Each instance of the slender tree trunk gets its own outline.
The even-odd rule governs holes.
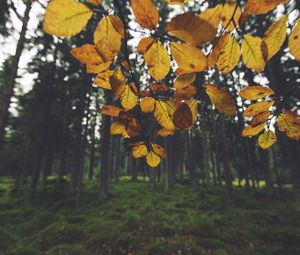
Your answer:
[[[21,31],[17,45],[16,51],[10,68],[10,73],[5,77],[7,77],[4,85],[2,90],[0,94],[0,143],[1,145],[4,137],[5,125],[8,115],[8,111],[15,84],[15,80],[17,76],[19,62],[22,52],[24,48],[25,40],[26,33],[29,19],[29,15],[31,8],[32,4],[32,0],[27,0],[25,12],[23,18],[23,22]]]

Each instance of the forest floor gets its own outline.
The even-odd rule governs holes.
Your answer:
[[[86,255],[125,254],[138,255],[147,254],[162,255],[166,254],[223,255],[300,255],[300,214],[293,209],[291,190],[285,190],[284,194],[268,197],[264,190],[248,191],[236,188],[234,192],[234,207],[226,208],[225,190],[219,187],[211,186],[202,186],[192,187],[185,185],[177,185],[166,193],[160,185],[156,190],[152,190],[146,182],[131,183],[126,181],[111,185],[111,198],[106,201],[98,201],[98,190],[96,182],[87,183],[82,192],[81,207],[74,208],[74,200],[66,194],[67,186],[58,189],[51,181],[45,190],[39,190],[39,202],[35,205],[29,205],[26,191],[16,194],[11,194],[12,180],[3,177],[0,181],[0,255]]]

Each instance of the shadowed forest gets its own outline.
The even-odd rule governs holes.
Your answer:
[[[226,1],[185,0],[0,0],[0,255],[176,255],[300,255],[300,249],[300,55],[300,0],[230,0]]]

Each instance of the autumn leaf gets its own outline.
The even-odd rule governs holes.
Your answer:
[[[249,68],[254,70],[258,72],[260,72],[264,70],[266,62],[265,62],[262,51],[262,38],[258,37],[254,37],[248,34],[246,34],[243,39],[242,46],[242,55],[244,64]]]
[[[181,129],[185,129],[190,127],[193,123],[193,117],[191,109],[188,104],[187,104],[183,102],[183,103],[180,104],[175,111],[173,117],[173,122],[176,128]]]
[[[118,117],[121,111],[123,111],[122,109],[116,106],[110,105],[104,105],[101,110],[102,114],[115,117]]]
[[[277,140],[277,136],[276,135],[273,131],[269,130],[270,131],[267,131],[259,136],[258,140],[259,146],[263,149],[267,149],[273,145]]]
[[[150,75],[156,80],[158,81],[163,79],[169,72],[170,68],[170,59],[169,55],[167,51],[159,40],[158,40],[152,44],[148,51],[146,51],[144,55],[145,61],[148,67]]]
[[[165,159],[167,159],[167,153],[165,149],[160,145],[155,143],[151,143],[151,146],[154,152],[158,155]]]
[[[125,89],[121,95],[120,94],[120,99],[122,107],[127,111],[131,110],[132,109],[136,106],[138,99],[137,95],[134,93],[133,92],[131,88],[127,85],[126,84]]]
[[[152,151],[150,152],[149,152],[146,158],[146,161],[149,166],[153,168],[157,167],[160,164],[161,160],[159,156],[155,153]]]
[[[181,5],[183,5],[188,2],[192,0],[165,0],[168,4]]]
[[[258,134],[262,131],[263,131],[266,124],[266,123],[267,122],[263,123],[254,127],[250,126],[247,126],[243,129],[242,134],[243,137],[249,137],[254,136]]]
[[[157,100],[155,106],[154,115],[159,124],[163,127],[169,130],[171,130],[175,129],[175,127],[168,113],[167,104],[161,100]]]
[[[222,6],[220,3],[213,8],[209,8],[205,11],[199,14],[198,17],[202,20],[206,21],[207,22],[216,30],[217,30],[221,20],[222,12]]]
[[[229,0],[227,0],[223,7],[222,12],[222,21],[223,27],[227,27],[228,30],[231,31],[235,29],[235,24],[237,25],[239,22],[240,17],[242,12],[240,8],[235,1]],[[234,23],[233,21],[229,22],[232,18],[234,14],[234,19],[233,17]]]
[[[122,135],[123,135],[123,134],[125,131],[125,125],[123,123],[119,122],[114,122],[111,124],[110,131],[112,135]]]
[[[207,57],[207,68],[210,68],[216,64],[219,58],[221,51],[225,48],[230,37],[228,33],[224,33],[219,39],[214,47]]]
[[[227,90],[223,88],[217,86],[213,84],[204,84],[203,86],[205,89],[211,101],[215,106],[219,112],[224,114],[228,116],[234,116],[236,113],[236,105],[234,101]]]
[[[176,71],[176,75],[186,74],[205,71],[206,67],[206,57],[203,52],[199,49],[190,45],[183,43],[179,43],[174,42],[170,43],[171,52],[173,56],[179,67]]]
[[[204,44],[212,40],[215,36],[217,32],[217,29],[207,21],[202,19],[198,16],[191,13],[183,13],[185,14],[180,14],[174,17],[167,25],[166,31],[171,34],[184,41],[194,46],[199,46]]]
[[[263,86],[251,86],[241,90],[239,95],[248,100],[257,100],[265,97],[270,96],[274,94],[274,91],[271,89],[267,87]]]
[[[92,10],[82,3],[74,0],[52,0],[48,5],[46,9],[44,22],[43,25],[44,32],[61,37],[69,37],[78,34],[84,28],[91,17],[93,13]]]
[[[106,71],[99,73],[96,77],[94,81],[94,84],[98,87],[106,89],[111,90],[110,79],[111,75],[112,77],[114,73],[114,71],[110,70],[106,70]]]
[[[287,0],[248,0],[247,3],[246,10],[245,8],[245,13],[247,13],[251,15],[255,15],[262,14],[266,13],[274,9],[280,4],[282,4],[286,2]]]
[[[283,132],[289,137],[292,139],[297,140],[297,141],[300,140],[300,116],[292,111],[284,110],[283,111],[279,116],[277,120],[278,129],[282,132]]]
[[[86,64],[97,65],[103,63],[103,61],[101,57],[99,55],[96,49],[95,45],[91,44],[85,44],[79,47],[71,49],[71,54],[79,61],[82,63]]]
[[[189,86],[182,87],[175,90],[174,98],[177,100],[186,100],[190,99],[194,97],[197,91],[195,87],[193,85],[189,85]]]
[[[265,111],[261,112],[255,115],[251,121],[250,124],[252,127],[256,126],[265,122],[268,120],[271,114],[271,112],[269,111]]]
[[[96,5],[100,5],[103,1],[104,0],[88,0],[89,3]]]
[[[152,1],[153,0],[131,0],[131,5],[132,9],[137,21],[141,26],[150,30],[154,30],[158,23],[159,19],[159,15],[157,10],[155,6]]]
[[[98,64],[94,65],[96,64],[87,64],[86,69],[88,74],[99,74],[99,73],[104,71],[108,69],[111,64],[111,61],[107,61],[109,62],[106,62]]]
[[[148,150],[146,145],[144,144],[139,144],[141,145],[134,146],[132,150],[132,154],[135,159],[146,157],[148,154]]]
[[[178,89],[186,87],[192,85],[196,78],[196,74],[182,74],[184,75],[179,75],[176,79],[174,83],[174,86],[172,86],[176,89]]]
[[[140,40],[138,45],[137,50],[139,54],[145,54],[155,41],[155,39],[154,38],[150,36],[151,37],[145,37]]]
[[[268,111],[270,107],[274,104],[274,101],[272,100],[266,100],[268,101],[257,102],[248,106],[243,113],[243,116],[246,117],[252,117],[262,112]]]
[[[140,135],[142,128],[140,123],[138,119],[134,118],[129,118],[127,121],[126,130],[125,130],[127,134],[131,137],[136,137]]]
[[[217,62],[216,64],[218,68],[223,74],[227,74],[231,72],[234,69],[238,62],[240,58],[240,48],[235,38],[229,34],[227,32],[226,36],[229,38],[225,38],[223,39],[227,42],[224,46],[220,51]]]
[[[286,37],[287,25],[286,27],[287,19],[287,14],[280,19],[272,24],[267,30],[263,38],[262,46],[264,59],[267,61],[271,59],[280,49],[284,42]]]
[[[123,93],[125,90],[126,89],[125,78],[123,75],[121,70],[120,69],[116,69],[118,70],[115,70],[114,74],[109,77],[109,79],[110,85],[116,99],[120,98]]]
[[[123,32],[122,32],[124,28],[120,28],[116,27],[116,24],[123,26],[122,22],[120,21],[117,22],[118,18],[114,16],[105,16],[99,23],[94,33],[94,42],[96,46],[98,52],[101,57],[105,62],[113,60],[118,54],[120,50],[121,46],[121,41],[123,37]]]
[[[296,24],[290,36],[289,37],[288,46],[291,54],[294,56],[296,60],[300,62],[300,46],[299,48],[300,42],[300,19],[298,19]]]
[[[150,97],[145,97],[147,98],[142,98],[140,102],[140,105],[142,112],[146,113],[150,113],[154,111],[155,105],[156,100],[154,98]]]

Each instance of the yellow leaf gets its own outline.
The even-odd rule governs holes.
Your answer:
[[[246,34],[243,39],[242,46],[242,55],[244,64],[249,68],[259,72],[263,71],[266,63],[263,57],[262,48],[262,39],[259,37],[254,37],[250,35]]]
[[[111,70],[107,70],[98,74],[94,81],[94,84],[98,87],[106,89],[111,90],[110,79],[110,78],[114,73],[115,72]]]
[[[106,62],[95,65],[93,64],[87,64],[86,69],[88,74],[97,74],[104,71],[108,69],[111,64],[111,61]]]
[[[125,131],[125,125],[123,123],[119,122],[114,122],[111,124],[110,131],[112,135],[122,135],[123,135],[123,134]]]
[[[184,41],[194,46],[199,46],[211,41],[215,36],[218,30],[214,26],[207,21],[202,19],[198,16],[191,13],[183,13],[185,14],[180,14],[174,17],[167,25],[166,31],[171,34]]]
[[[134,146],[132,150],[132,154],[135,159],[140,158],[146,157],[148,154],[148,150],[146,145],[144,144],[139,144],[141,145]]]
[[[286,2],[287,0],[248,0],[247,5],[245,11],[248,14],[252,15],[263,14],[268,12],[274,9],[280,4],[282,4]]]
[[[174,98],[178,100],[187,100],[193,98],[197,91],[195,87],[192,85],[190,85],[185,87],[179,88],[177,88],[174,95]]]
[[[179,105],[179,106],[175,111],[173,117],[173,122],[176,128],[181,129],[185,129],[190,127],[193,123],[193,117],[191,109],[188,104],[187,104],[184,102]]]
[[[161,159],[160,158],[157,154],[152,151],[150,152],[149,152],[146,158],[146,161],[149,166],[153,168],[157,167],[160,163]]]
[[[133,92],[129,86],[127,85],[125,88],[124,92],[121,94],[120,99],[122,107],[127,111],[132,109],[136,106],[138,99],[137,95],[134,93]]]
[[[177,89],[186,87],[192,85],[196,78],[196,74],[183,74],[185,75],[181,75],[177,77],[174,83],[174,88]]]
[[[179,5],[184,5],[186,3],[190,1],[191,0],[165,0],[168,4]]]
[[[69,37],[78,34],[86,25],[89,20],[92,16],[93,12],[85,5],[81,3],[74,0],[52,0],[48,5],[46,9],[44,22],[43,25],[44,32],[54,35],[62,37]]]
[[[99,23],[94,33],[94,42],[96,46],[98,52],[101,57],[105,62],[113,60],[118,54],[120,50],[121,46],[122,35],[120,33],[115,27],[113,23],[114,18],[111,17],[113,16],[105,16]]]
[[[300,140],[300,116],[293,112],[292,111],[284,110],[279,116],[277,120],[278,129],[283,132],[289,137],[292,139],[297,140],[297,141]]]
[[[242,136],[245,137],[249,137],[254,136],[260,133],[264,128],[266,124],[266,123],[267,122],[263,123],[254,127],[250,126],[245,127],[242,132]]]
[[[251,86],[241,90],[239,95],[248,100],[257,100],[265,97],[270,96],[274,94],[274,91],[271,89],[267,87],[261,86]]]
[[[79,61],[82,63],[86,64],[97,65],[103,63],[103,61],[101,57],[99,55],[96,49],[95,45],[91,44],[85,44],[79,47],[71,49],[71,54]]]
[[[154,152],[158,155],[165,159],[167,159],[167,153],[165,149],[160,145],[155,143],[151,143],[151,146]]]
[[[227,27],[228,30],[231,31],[235,29],[235,24],[237,25],[239,24],[239,20],[242,13],[242,12],[239,6],[235,6],[238,4],[234,1],[230,0],[226,1],[226,2],[223,7],[222,14],[222,21],[223,27]],[[234,23],[232,20],[229,24],[230,19],[231,20],[234,13],[235,13],[234,18]]]
[[[131,6],[134,14],[138,23],[143,27],[152,30],[154,30],[158,23],[159,19],[159,15],[157,10],[155,6],[152,1],[153,0],[131,0]]]
[[[207,57],[207,67],[210,68],[216,64],[219,58],[221,52],[226,46],[229,39],[230,38],[228,33],[224,33],[221,37],[217,42],[217,43],[212,50],[212,51]]]
[[[155,107],[155,104],[156,100],[154,98],[150,97],[145,97],[147,98],[142,98],[140,102],[140,105],[142,112],[147,113],[153,112]]]
[[[288,46],[290,50],[290,53],[294,56],[296,60],[300,62],[300,46],[299,48],[300,42],[300,20],[299,18],[290,36],[289,37]]]
[[[259,136],[258,140],[259,146],[263,149],[267,149],[273,145],[277,140],[277,137],[275,133],[269,130],[270,131],[267,131]]]
[[[219,87],[213,84],[204,84],[203,86],[205,89],[211,101],[215,106],[219,112],[224,114],[228,116],[234,116],[236,113],[236,105],[234,101],[229,93],[226,89]]]
[[[267,30],[264,36],[262,45],[263,49],[263,55],[265,60],[267,61],[271,59],[280,49],[284,42],[286,37],[287,25],[286,27],[287,19],[287,14],[280,19],[272,24]]]
[[[240,48],[235,38],[229,34],[227,34],[228,38],[227,40],[225,37],[226,43],[223,49],[221,49],[218,59],[217,63],[216,63],[218,68],[223,74],[227,74],[231,72],[234,69],[238,62],[240,58]]]
[[[274,101],[272,100],[266,100],[268,101],[257,102],[248,106],[243,113],[243,116],[246,117],[252,117],[262,112],[268,111],[270,107],[274,104]]]
[[[217,30],[221,20],[222,12],[222,6],[220,3],[213,8],[209,8],[205,11],[198,15],[200,19],[204,20],[209,23]]]
[[[172,42],[173,43],[170,43],[171,52],[173,56],[179,67],[176,71],[176,74],[186,74],[205,71],[206,67],[206,57],[203,52],[199,49],[188,44]]]
[[[166,49],[165,49],[160,41],[155,41],[151,46],[148,51],[144,54],[145,63],[147,64],[149,71],[150,75],[156,80],[158,81],[163,79],[169,72],[170,68],[170,57]]]
[[[159,124],[163,127],[169,130],[174,130],[175,128],[173,123],[169,115],[167,107],[167,104],[161,100],[157,100],[155,106],[154,115]]]

